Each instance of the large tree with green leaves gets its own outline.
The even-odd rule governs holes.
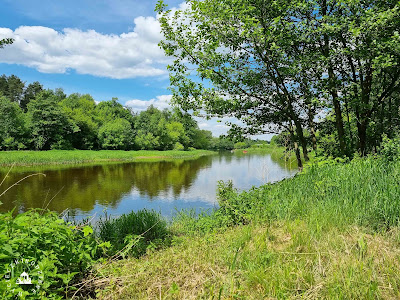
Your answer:
[[[289,1],[245,0],[188,0],[186,9],[175,11],[167,10],[162,0],[158,2],[156,9],[161,14],[160,21],[165,39],[160,44],[166,54],[175,58],[169,69],[174,102],[185,110],[205,111],[207,115],[228,116],[238,117],[244,124],[248,133],[267,132],[272,124],[289,131],[293,139],[300,142],[306,159],[307,146],[302,129],[307,126],[314,136],[314,118],[319,109],[333,110],[341,155],[350,154],[343,119],[344,111],[357,121],[358,133],[357,145],[363,155],[368,148],[366,135],[371,118],[382,105],[395,94],[399,87],[399,6],[397,1],[381,1],[293,0]]]
[[[22,149],[26,148],[26,139],[27,131],[25,123],[25,117],[21,109],[18,104],[3,96],[0,96],[0,150],[13,150]]]
[[[31,100],[27,107],[27,112],[28,126],[30,130],[33,144],[36,150],[63,149],[71,147],[68,137],[71,132],[73,132],[73,124],[70,123],[66,114],[62,109],[59,104],[57,96],[50,90],[41,92],[34,100]]]

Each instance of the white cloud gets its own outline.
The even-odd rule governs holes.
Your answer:
[[[141,17],[134,18],[135,27],[133,31],[119,35],[109,35],[99,33],[93,30],[83,31],[77,29],[67,28],[60,32],[48,27],[36,26],[22,26],[14,30],[7,28],[0,28],[0,39],[8,37],[15,40],[13,44],[2,49],[0,57],[0,63],[19,64],[34,68],[43,73],[66,73],[72,69],[78,73],[119,79],[162,75],[166,73],[165,65],[167,61],[163,51],[159,48],[158,43],[162,38],[160,31],[160,25],[155,17]]]
[[[166,108],[170,108],[170,107],[169,103],[172,98],[172,95],[160,95],[153,99],[149,100],[141,100],[137,99],[129,100],[125,102],[125,106],[127,106],[133,109],[133,111],[143,111],[145,110],[151,105],[161,110],[162,110]]]
[[[213,136],[217,137],[223,134],[223,135],[227,134],[230,127],[225,123],[228,122],[239,125],[243,125],[243,123],[236,119],[232,117],[216,118],[212,118],[208,120],[198,117],[193,117],[198,123],[200,129],[208,130],[212,132]],[[161,110],[172,107],[169,104],[172,98],[172,95],[161,95],[149,100],[141,100],[137,99],[129,100],[125,102],[125,106],[132,107],[133,111],[140,112],[145,110],[151,105]],[[266,139],[270,139],[272,135],[259,135],[254,138]]]
[[[204,129],[208,128],[211,126],[208,124],[209,123],[203,122],[198,124],[199,128]]]

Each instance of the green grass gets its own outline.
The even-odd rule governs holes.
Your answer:
[[[109,250],[111,256],[117,255],[122,252],[135,256],[139,256],[145,253],[147,248],[150,247],[157,248],[163,246],[169,235],[169,232],[167,228],[167,222],[162,218],[160,214],[152,210],[143,209],[136,212],[132,212],[128,214],[123,214],[117,218],[112,218],[106,215],[98,221],[96,231],[98,236],[101,240],[110,242],[111,246]],[[133,241],[130,246],[128,241]]]
[[[144,258],[123,260],[105,266],[100,266],[94,282],[100,298],[131,299],[380,299],[398,299],[400,295],[400,226],[400,162],[387,162],[379,158],[354,159],[348,164],[330,162],[315,163],[306,167],[305,171],[291,179],[242,192],[238,192],[228,184],[221,184],[219,192],[220,209],[208,215],[197,217],[184,214],[172,224],[171,229],[175,234],[171,247],[160,251],[149,251]]]
[[[314,227],[301,221],[287,221],[266,225],[250,225],[231,228],[222,233],[207,235],[203,237],[185,237],[177,239],[174,246],[162,251],[149,253],[146,257],[119,261],[100,269],[98,278],[95,283],[100,299],[286,299],[398,299],[400,287],[400,258],[398,230],[383,234],[371,233],[368,229],[352,226],[344,230],[333,228],[325,231],[317,237],[313,233]]]
[[[145,151],[147,150],[135,151],[107,150],[94,151],[88,150],[51,150],[49,151],[0,151],[0,166],[9,166],[13,165],[20,166],[53,164],[79,164],[93,162],[129,161],[137,161],[141,160],[152,161],[180,158],[192,158],[211,154],[215,152],[205,150],[183,151]]]

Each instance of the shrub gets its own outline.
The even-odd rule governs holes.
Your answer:
[[[385,135],[384,134],[381,146],[381,154],[385,160],[390,161],[398,160],[400,157],[400,138],[390,139]]]
[[[234,148],[237,149],[243,149],[247,147],[245,146],[247,146],[245,142],[238,142],[234,144]]]
[[[0,214],[0,277],[7,280],[0,280],[0,299],[16,298],[19,293],[20,298],[59,298],[67,296],[68,292],[72,290],[70,286],[85,275],[90,269],[104,244],[98,245],[92,234],[93,230],[88,226],[79,227],[71,225],[58,217],[56,213],[37,210],[32,210],[13,216],[12,212]],[[24,285],[16,284],[16,280],[22,272],[28,272],[33,285]]]
[[[173,150],[179,151],[183,151],[184,150],[184,146],[180,143],[179,142],[175,143]]]
[[[155,211],[143,209],[136,212],[132,212],[128,214],[124,214],[117,218],[112,219],[106,215],[104,219],[100,219],[98,223],[98,237],[104,241],[109,241],[112,245],[110,252],[111,255],[115,255],[119,253],[123,256],[126,254],[130,254],[137,257],[145,253],[148,248],[156,248],[162,245],[164,241],[169,235],[166,221],[162,219],[161,215]]]

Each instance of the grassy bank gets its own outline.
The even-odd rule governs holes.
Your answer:
[[[145,257],[114,262],[106,266],[101,266],[93,283],[100,297],[107,299],[160,299],[292,299],[296,298],[315,299],[391,299],[400,297],[400,276],[398,270],[400,266],[400,184],[400,163],[370,158],[354,160],[348,164],[332,163],[309,166],[303,173],[291,179],[238,193],[230,184],[221,184],[219,191],[220,209],[208,215],[196,217],[183,213],[173,224],[171,228],[175,234],[171,247],[160,251],[149,251]]]
[[[53,150],[49,151],[0,151],[0,166],[12,166],[10,165],[22,166],[52,164],[79,164],[93,162],[125,161],[154,160],[160,160],[180,158],[192,158],[212,154],[212,151],[205,150],[183,151],[146,151],[148,150],[134,151],[108,150],[93,151],[87,150]]]

